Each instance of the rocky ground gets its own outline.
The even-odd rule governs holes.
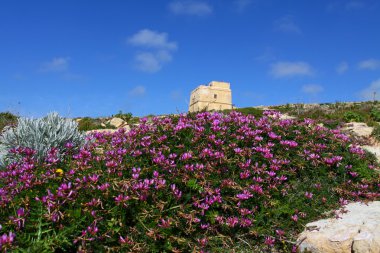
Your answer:
[[[317,253],[334,253],[338,252],[357,253],[376,253],[380,252],[380,201],[368,203],[351,203],[345,206],[344,210],[336,210],[337,218],[325,219],[313,222],[307,224],[304,232],[298,237],[299,248],[301,252],[307,251]]]

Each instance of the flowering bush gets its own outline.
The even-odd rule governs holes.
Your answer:
[[[126,133],[122,129],[114,133],[95,133],[90,136],[94,140],[78,151],[67,149],[63,159],[51,159],[39,164],[33,158],[33,151],[25,147],[11,150],[24,158],[20,162],[10,164],[0,171],[0,220],[4,241],[0,241],[3,250],[48,251],[109,252],[188,252],[192,251],[215,252],[243,249],[256,252],[274,247],[281,251],[288,252],[297,247],[292,244],[305,223],[322,216],[324,212],[352,200],[367,199],[378,199],[380,183],[377,165],[362,149],[350,143],[349,138],[338,131],[318,126],[311,120],[298,121],[280,120],[277,112],[264,112],[264,116],[258,119],[235,112],[226,115],[206,112],[175,117],[154,118],[151,125],[143,118],[139,126]]]
[[[20,158],[19,157],[16,152],[8,152],[13,148],[28,147],[33,149],[34,153],[33,157],[40,161],[46,158],[53,147],[58,159],[63,154],[66,147],[67,142],[71,143],[70,145],[77,147],[84,144],[84,137],[78,130],[78,124],[74,121],[60,117],[57,113],[49,113],[46,117],[35,119],[23,118],[19,118],[16,127],[6,127],[0,137],[0,163],[6,161],[14,161]]]

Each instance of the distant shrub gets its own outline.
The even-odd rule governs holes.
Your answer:
[[[261,109],[256,108],[252,107],[247,107],[243,108],[237,108],[233,110],[235,111],[240,112],[245,115],[252,115],[258,118],[262,117],[263,113],[263,110]],[[224,110],[225,113],[230,113],[232,110]]]
[[[0,115],[0,133],[6,126],[14,124],[17,122],[18,117],[9,112],[1,112]]]
[[[44,160],[52,149],[55,148],[57,153],[53,154],[58,158],[62,156],[66,149],[66,144],[71,143],[70,147],[77,147],[83,145],[85,140],[84,136],[79,131],[76,122],[69,119],[62,118],[56,113],[51,113],[45,117],[36,119],[24,118],[18,119],[17,127],[6,127],[3,133],[0,137],[0,151],[4,157],[0,157],[0,161],[13,161],[20,158],[10,150],[19,147],[33,149],[35,153],[33,157],[40,161]]]
[[[113,117],[121,118],[122,119],[127,122],[128,122],[133,118],[132,113],[128,112],[130,113],[124,113],[120,110],[118,114],[113,115]]]
[[[370,111],[370,115],[373,120],[379,122],[380,120],[380,110],[379,110],[375,108],[374,108]]]
[[[380,125],[378,124],[377,123],[374,127],[374,129],[371,135],[373,137],[377,140],[380,141]]]
[[[93,119],[89,117],[85,117],[80,120],[78,124],[78,129],[81,131],[86,131],[98,129],[104,129],[105,127],[102,126],[99,120]],[[114,128],[115,127],[108,125],[110,126],[106,126],[106,128]]]
[[[323,122],[324,126],[330,129],[335,129],[340,125],[340,121],[338,120],[328,119],[330,120],[324,120]]]
[[[359,113],[351,111],[346,111],[348,112],[345,112],[343,117],[346,122],[359,122],[363,121],[363,118]]]
[[[247,108],[238,108],[236,111],[240,112],[246,115],[252,115],[256,117],[262,117],[263,113],[263,110],[255,108],[249,107]]]

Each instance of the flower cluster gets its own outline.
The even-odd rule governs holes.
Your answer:
[[[380,182],[376,162],[366,159],[366,154],[358,147],[350,144],[350,139],[336,130],[331,130],[318,126],[312,121],[281,120],[278,112],[265,112],[261,119],[234,112],[227,114],[203,112],[162,118],[142,119],[139,126],[126,133],[123,129],[113,133],[92,133],[86,146],[76,151],[70,149],[70,143],[63,159],[58,159],[54,149],[50,151],[47,159],[42,163],[33,160],[33,150],[20,148],[12,151],[23,157],[19,162],[15,162],[0,170],[0,222],[7,233],[0,242],[3,250],[11,247],[29,249],[36,247],[35,241],[44,241],[39,250],[53,251],[59,249],[82,252],[103,251],[163,252],[216,251],[221,248],[234,248],[242,242],[248,242],[265,248],[278,246],[289,251],[294,247],[289,243],[301,229],[302,225],[328,210],[347,203],[351,200],[378,199]]]

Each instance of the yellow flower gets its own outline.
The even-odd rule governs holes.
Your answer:
[[[64,173],[65,172],[61,169],[56,169],[55,173],[59,175],[60,176],[62,176]]]

